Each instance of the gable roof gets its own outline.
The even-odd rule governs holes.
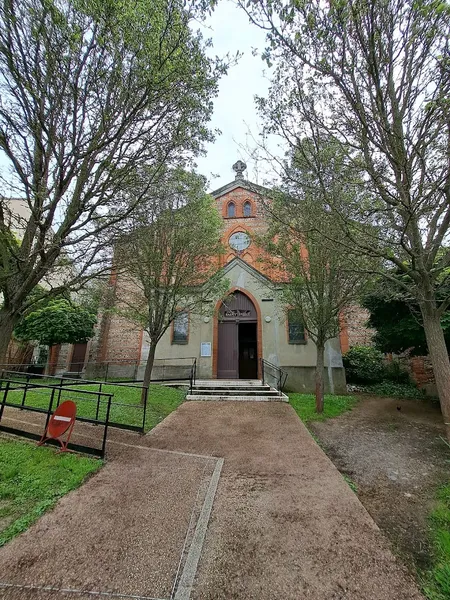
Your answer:
[[[222,268],[222,272],[225,276],[235,265],[240,267],[251,275],[258,279],[263,283],[267,285],[273,285],[274,282],[255,268],[247,263],[239,257],[235,256],[237,257],[234,258]]]
[[[268,195],[271,191],[270,189],[251,182],[247,180],[241,179],[236,179],[214,191],[209,193],[216,199],[221,196],[226,194],[235,189],[241,188],[264,195]]]

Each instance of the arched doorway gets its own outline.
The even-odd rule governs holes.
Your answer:
[[[249,297],[240,291],[236,291],[225,299],[220,306],[218,317],[217,354],[217,379],[256,379],[258,372],[258,315],[255,305]]]

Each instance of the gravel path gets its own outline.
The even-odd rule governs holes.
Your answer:
[[[107,465],[81,488],[62,499],[54,510],[0,551],[0,581],[13,586],[0,588],[0,597],[10,600],[34,598],[38,600],[112,598],[185,599],[189,594],[172,593],[177,572],[185,574],[187,564],[193,565],[190,548],[202,550],[190,599],[195,600],[231,599],[286,600],[413,600],[422,598],[410,576],[392,553],[384,536],[323,451],[318,447],[289,405],[276,403],[187,402],[146,437],[111,431]],[[215,473],[220,477],[215,497],[209,493]],[[204,542],[198,530],[203,520],[208,525]],[[213,508],[209,522],[205,510],[209,496]],[[222,472],[217,471],[218,461],[207,456],[224,457]]]

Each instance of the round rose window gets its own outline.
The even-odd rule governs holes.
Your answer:
[[[249,247],[251,242],[250,237],[247,233],[241,232],[236,232],[230,236],[229,240],[229,244],[231,248],[239,252],[244,250]]]

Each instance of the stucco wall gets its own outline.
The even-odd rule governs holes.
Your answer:
[[[288,376],[285,387],[285,391],[303,393],[313,393],[315,389],[315,367],[283,367],[288,374]],[[325,393],[344,394],[347,392],[345,375],[345,368],[336,368],[332,367],[330,371],[327,367],[324,371]]]
[[[310,339],[304,344],[289,344],[285,311],[280,299],[280,290],[241,263],[236,262],[229,266],[224,275],[229,280],[229,289],[238,289],[244,292],[248,291],[254,298],[260,309],[261,315],[263,357],[289,372],[288,388],[296,391],[314,391],[314,373],[316,361],[316,346]],[[187,359],[184,363],[182,359],[197,358],[198,364],[197,378],[208,379],[213,377],[213,352],[211,357],[200,357],[201,342],[209,342],[213,351],[216,342],[214,338],[214,307],[211,305],[206,308],[203,316],[190,313],[188,344],[172,344],[172,326],[163,336],[157,347],[154,378],[158,378],[164,366],[168,374],[171,366],[179,365],[179,374],[186,373],[183,364],[191,364]],[[340,350],[339,342],[336,338],[327,344],[325,359],[326,375],[333,378],[336,392],[342,393],[345,389],[345,378]],[[148,337],[144,334],[142,342],[141,359],[145,360],[148,355]]]

